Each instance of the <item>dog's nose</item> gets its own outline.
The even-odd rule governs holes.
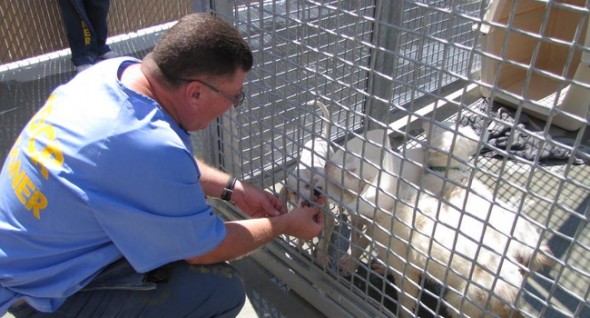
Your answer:
[[[318,197],[322,195],[322,192],[316,188],[314,188],[314,192],[313,190],[314,196]]]

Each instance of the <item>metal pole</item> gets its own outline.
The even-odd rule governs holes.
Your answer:
[[[393,77],[395,66],[397,62],[395,56],[399,42],[399,32],[393,26],[400,25],[403,11],[403,2],[399,0],[389,1],[376,0],[375,23],[373,30],[372,42],[374,46],[372,50],[371,56],[369,77],[367,90],[371,98],[366,100],[365,109],[365,115],[373,120],[365,123],[365,129],[368,130],[376,128],[382,128],[389,123],[390,113],[390,106],[393,96]],[[378,118],[383,125],[375,121]]]

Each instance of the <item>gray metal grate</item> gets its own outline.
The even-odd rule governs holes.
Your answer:
[[[382,149],[382,153],[405,158],[405,150],[425,144],[420,123],[432,119],[473,127],[481,136],[480,151],[470,162],[474,177],[486,184],[493,194],[492,204],[507,206],[534,225],[553,252],[556,263],[552,268],[529,273],[513,305],[526,317],[575,317],[588,315],[588,234],[586,229],[590,196],[588,112],[574,119],[575,128],[563,127],[556,118],[567,114],[557,107],[548,116],[529,111],[528,82],[534,81],[530,74],[545,74],[543,65],[530,64],[528,77],[524,76],[520,102],[509,103],[500,94],[507,89],[500,85],[498,70],[527,61],[502,52],[502,42],[493,43],[494,31],[522,34],[539,42],[533,52],[558,42],[560,46],[576,48],[578,59],[567,58],[565,68],[576,68],[580,55],[590,48],[583,41],[588,13],[588,8],[556,3],[554,7],[575,12],[574,42],[567,42],[562,34],[556,35],[531,26],[534,21],[522,22],[512,18],[493,20],[490,10],[501,6],[516,16],[516,8],[529,2],[523,0],[510,2],[452,1],[251,1],[215,11],[237,25],[255,50],[256,67],[248,76],[248,105],[221,119],[220,167],[278,193],[288,174],[301,178],[293,169],[304,142],[319,136],[323,126],[330,125],[332,142],[339,148],[354,136],[365,138],[365,129],[388,128],[393,151]],[[372,241],[358,261],[359,267],[351,278],[341,276],[338,260],[347,253],[354,228],[350,217],[356,213],[354,206],[346,211],[338,211],[343,198],[335,197],[327,216],[335,219],[335,230],[328,239],[331,264],[319,264],[313,255],[322,242],[315,240],[300,247],[296,239],[286,237],[266,249],[261,261],[273,266],[291,266],[291,272],[279,268],[274,272],[329,316],[399,315],[397,304],[398,285],[373,268],[380,243],[369,233],[384,226],[372,219],[365,234]],[[418,316],[449,315],[448,304],[443,300],[450,287],[425,274],[419,296],[424,303]],[[317,110],[304,105],[308,100],[320,100],[330,107],[331,117],[327,123]],[[562,88],[572,83],[588,89],[589,82],[563,77],[558,73],[548,77],[559,79]],[[523,44],[510,42],[511,51],[526,50]],[[221,204],[219,208],[229,217],[240,217]],[[388,231],[390,238],[395,239],[400,234]],[[499,64],[490,68],[490,59]],[[493,31],[484,35],[487,26]]]
[[[470,178],[481,180],[493,193],[492,204],[508,206],[538,229],[553,253],[556,264],[549,269],[528,272],[514,305],[526,317],[581,317],[590,316],[588,257],[590,234],[587,226],[590,202],[590,140],[588,107],[590,80],[579,66],[589,64],[588,5],[582,1],[493,0],[489,1],[294,1],[212,1],[210,10],[237,25],[255,52],[255,67],[247,77],[247,104],[222,117],[212,129],[194,134],[196,149],[208,162],[278,194],[289,175],[301,178],[293,169],[304,143],[319,134],[326,125],[331,129],[330,141],[338,148],[354,137],[365,139],[367,129],[387,128],[391,151],[383,146],[379,156],[395,156],[408,166],[407,150],[426,145],[421,122],[435,120],[473,128],[480,136],[478,154],[469,160]],[[398,282],[374,269],[380,244],[370,231],[382,231],[391,241],[401,236],[371,219],[364,234],[371,241],[357,262],[359,267],[350,278],[341,275],[339,261],[351,247],[351,233],[359,232],[351,223],[361,199],[341,210],[343,198],[333,194],[327,215],[336,223],[331,237],[324,237],[331,263],[320,265],[313,253],[323,243],[317,239],[300,245],[293,237],[281,237],[254,254],[269,270],[328,316],[399,316],[397,301],[400,292]],[[0,46],[0,155],[3,159],[22,126],[56,86],[68,80],[73,73],[55,4],[0,1],[0,36],[4,45]],[[110,19],[116,51],[142,57],[169,24],[202,2],[113,0]],[[421,316],[448,315],[448,304],[443,300],[450,287],[425,274],[420,282]],[[332,114],[327,122],[317,110],[304,105],[308,100],[324,101]],[[227,218],[242,218],[233,207],[213,199],[212,203]],[[27,29],[21,24],[25,15],[33,17]],[[391,176],[383,167],[377,167],[383,177]],[[375,213],[392,213],[376,207]],[[396,251],[388,248],[388,255],[395,257]]]

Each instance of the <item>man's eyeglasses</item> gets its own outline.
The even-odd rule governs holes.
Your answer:
[[[192,81],[198,82],[202,84],[223,97],[228,100],[232,102],[233,106],[236,107],[240,106],[244,101],[246,96],[244,91],[242,91],[236,95],[232,96],[224,93],[220,90],[214,86],[201,80],[195,79],[183,79],[179,78],[178,80],[189,82],[194,82]]]

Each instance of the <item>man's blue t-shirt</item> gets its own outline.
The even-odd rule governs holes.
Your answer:
[[[120,58],[106,61],[82,73],[53,92],[46,103],[25,127],[6,159],[0,175],[0,314],[16,299],[25,299],[39,311],[54,311],[71,295],[88,283],[103,267],[124,256],[138,272],[145,272],[170,262],[206,253],[218,245],[226,235],[223,222],[206,202],[203,190],[199,183],[200,172],[193,157],[189,134],[177,125],[156,101],[128,89],[118,80],[118,76],[126,66],[139,61],[128,58]]]

